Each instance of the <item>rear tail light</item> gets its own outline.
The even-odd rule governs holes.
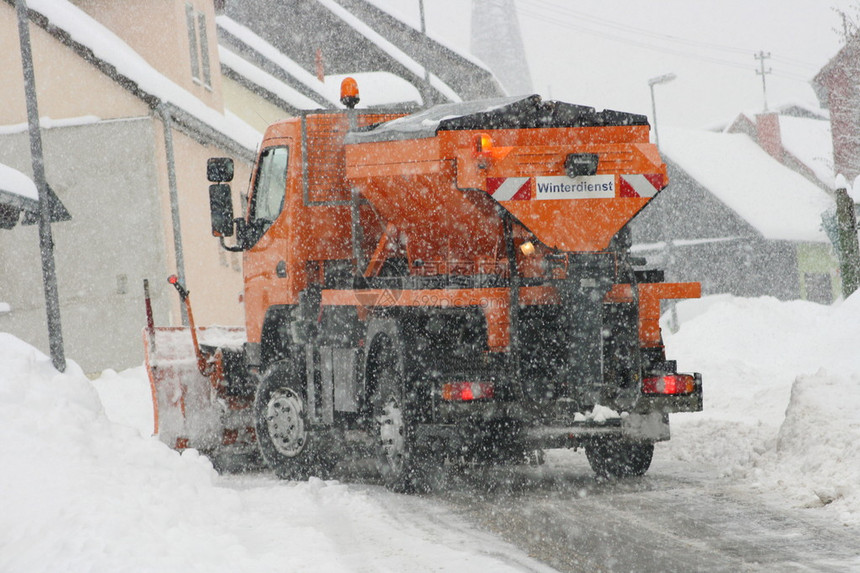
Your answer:
[[[451,382],[442,384],[441,394],[442,400],[449,401],[469,401],[494,398],[494,387],[492,382],[463,382]]]
[[[695,391],[696,382],[694,376],[683,374],[672,374],[656,377],[645,378],[643,381],[642,391],[646,394],[662,394],[667,395],[690,394]]]

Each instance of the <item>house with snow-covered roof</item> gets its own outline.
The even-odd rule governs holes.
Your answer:
[[[29,18],[47,180],[72,217],[54,228],[55,257],[66,354],[79,362],[86,372],[141,364],[143,356],[140,333],[144,325],[142,280],[151,278],[154,311],[159,324],[180,324],[180,304],[164,278],[175,273],[183,277],[196,296],[198,319],[205,323],[241,324],[241,261],[237,255],[223,252],[211,237],[205,206],[207,202],[206,158],[217,154],[236,159],[236,177],[247,181],[261,133],[225,108],[217,50],[214,7],[211,0],[116,2],[106,1],[28,0]],[[0,235],[0,298],[10,306],[0,318],[0,328],[45,349],[47,344],[37,228],[20,225]],[[31,168],[15,1],[0,0],[0,119],[0,162],[26,174]]]
[[[760,112],[745,112],[738,115],[723,131],[727,133],[743,133],[747,135],[780,163],[802,175],[829,193],[833,189],[834,179],[833,149],[829,114],[826,110],[795,103],[778,106],[774,111]]]
[[[661,152],[668,166],[670,183],[631,223],[635,252],[653,265],[666,269],[666,279],[674,281],[701,281],[704,294],[730,293],[741,296],[773,296],[784,300],[801,298],[823,303],[831,303],[841,291],[838,267],[829,241],[821,227],[821,214],[833,204],[830,196],[815,184],[777,161],[746,135],[666,128],[661,131]]]

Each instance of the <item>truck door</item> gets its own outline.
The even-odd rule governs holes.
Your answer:
[[[279,139],[268,142],[259,155],[251,187],[251,192],[248,202],[248,226],[253,246],[245,251],[244,258],[246,327],[249,342],[259,342],[263,318],[270,305],[287,304],[287,250],[290,214],[286,197],[292,145],[292,139]]]

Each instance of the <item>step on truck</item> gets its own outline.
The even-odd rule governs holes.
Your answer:
[[[646,116],[543,100],[538,96],[439,105],[413,114],[351,109],[357,94],[346,94],[346,110],[312,112],[272,124],[264,134],[241,217],[234,218],[231,198],[232,161],[222,158],[209,159],[211,230],[225,249],[243,253],[245,324],[243,328],[147,327],[145,337],[159,437],[174,448],[196,448],[214,457],[259,454],[276,474],[287,479],[327,474],[350,450],[344,443],[365,440],[385,484],[400,491],[418,487],[430,469],[467,464],[522,462],[547,448],[583,448],[593,471],[604,477],[638,476],[648,471],[655,442],[669,439],[669,413],[702,410],[702,376],[677,372],[675,362],[665,357],[659,323],[661,300],[700,297],[699,283],[664,283],[662,272],[631,255],[629,223],[668,182],[665,165],[650,139]],[[176,284],[184,302],[189,300],[183,285]]]

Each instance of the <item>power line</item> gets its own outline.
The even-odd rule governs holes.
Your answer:
[[[692,52],[679,48],[682,46],[731,54],[749,56],[754,50],[689,39],[623,24],[553,4],[544,0],[518,0],[520,7],[518,11],[521,16],[538,20],[563,28],[625,44],[658,52],[740,69],[750,70],[751,65],[723,57]],[[790,66],[809,69],[817,66],[808,62],[778,56],[773,59]],[[790,72],[781,71],[774,72],[774,76],[799,81],[809,81],[809,77]],[[596,25],[604,30],[588,27],[588,23]],[[564,17],[574,18],[578,23],[572,22]],[[669,44],[663,45],[648,40],[653,40]],[[524,7],[532,8],[534,11],[524,11]]]
[[[575,10],[559,5],[547,0],[519,0],[520,4],[533,7],[539,10],[548,10],[556,21],[558,15],[565,15],[580,21],[590,22],[607,28],[669,42],[695,47],[737,54],[747,55],[755,50],[751,48],[741,47],[685,38],[674,35],[629,25]],[[815,68],[817,64],[785,57],[781,57],[782,61],[798,66]],[[530,16],[530,13],[522,12],[525,16]]]

